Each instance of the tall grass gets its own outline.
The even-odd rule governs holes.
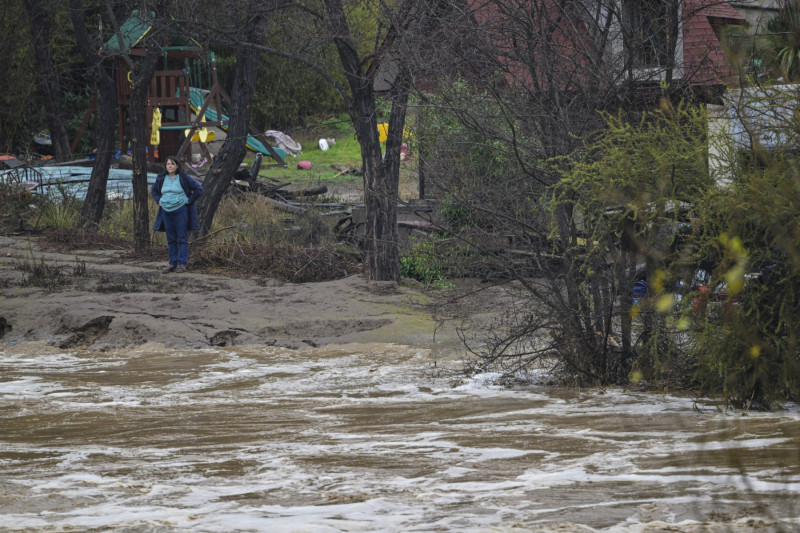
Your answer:
[[[331,225],[336,221],[326,217],[311,209],[304,214],[289,217],[286,213],[276,210],[264,197],[236,191],[232,191],[224,197],[217,210],[211,230],[214,242],[222,242],[234,239],[243,244],[253,244],[257,243],[269,245],[283,244],[305,246],[331,245],[334,241]]]
[[[25,221],[35,209],[34,199],[31,192],[14,183],[9,183],[5,181],[0,181],[0,224],[4,227],[14,228],[15,229],[23,226]]]
[[[214,240],[228,240],[235,236],[245,243],[260,242],[272,242],[281,231],[283,226],[283,216],[271,206],[264,197],[252,194],[243,193],[232,189],[222,200],[218,206],[210,232],[214,235]]]
[[[321,281],[338,278],[359,271],[359,258],[355,250],[341,248],[336,242],[330,227],[335,221],[312,210],[303,215],[287,217],[285,213],[275,210],[263,197],[232,191],[222,201],[217,211],[209,237],[196,242],[191,248],[192,264],[207,269],[222,270],[230,274],[267,277],[294,282]]]
[[[75,201],[60,202],[46,201],[41,208],[41,215],[37,221],[37,226],[55,229],[74,227],[77,223],[80,215],[80,204]]]
[[[109,237],[118,238],[125,240],[133,240],[133,222],[134,218],[133,211],[133,200],[129,198],[119,198],[107,202],[101,221],[98,228],[98,232]],[[149,201],[149,205],[150,225],[154,221],[157,210],[155,202]]]

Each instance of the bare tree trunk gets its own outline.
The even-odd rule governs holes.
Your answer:
[[[89,71],[89,76],[95,80],[99,94],[99,103],[97,113],[98,125],[96,158],[91,174],[86,196],[81,211],[79,225],[83,226],[89,223],[99,224],[105,205],[108,174],[115,144],[115,129],[117,117],[116,85],[113,76],[113,63],[109,60],[104,61],[96,52],[96,47],[93,47],[85,21],[85,14],[81,0],[70,0],[71,16],[79,50]]]
[[[149,195],[147,179],[147,159],[146,149],[148,142],[147,136],[146,109],[147,96],[151,79],[156,69],[161,53],[155,39],[148,46],[145,57],[133,65],[132,88],[130,103],[130,118],[131,148],[133,164],[132,182],[133,188],[134,212],[134,234],[136,251],[140,251],[149,246],[149,237],[150,231],[148,201]]]
[[[233,88],[231,96],[232,106],[227,137],[212,166],[204,183],[204,193],[198,203],[198,212],[203,234],[207,234],[210,230],[216,210],[233,177],[246,154],[246,142],[250,113],[250,109],[258,68],[258,52],[249,48],[242,48],[237,51],[237,60]]]
[[[60,103],[61,91],[57,73],[54,67],[50,51],[50,33],[45,8],[40,0],[25,0],[25,5],[30,23],[32,42],[36,60],[38,87],[44,104],[46,120],[50,134],[55,157],[59,161],[68,161],[71,157],[68,139],[61,115],[61,107]]]
[[[397,226],[397,196],[399,176],[399,156],[408,92],[405,82],[394,98],[389,130],[394,129],[391,142],[395,143],[396,161],[390,160],[387,138],[387,160],[383,161],[377,127],[375,96],[372,77],[365,75],[357,49],[352,40],[341,0],[325,0],[326,8],[337,35],[334,39],[350,89],[349,111],[361,148],[364,176],[364,184],[366,211],[366,231],[363,263],[365,272],[371,280],[382,281],[389,280],[400,281],[400,263]],[[396,132],[399,124],[399,137]]]
[[[98,80],[99,102],[97,114],[99,123],[94,165],[81,212],[81,225],[91,222],[98,225],[102,217],[106,201],[107,181],[115,146],[115,130],[117,115],[117,107],[116,90],[113,79],[109,76],[109,80]]]
[[[386,149],[382,162],[382,167],[377,180],[364,189],[377,191],[379,198],[374,214],[370,217],[370,208],[368,202],[366,212],[368,224],[368,236],[370,236],[369,229],[381,227],[381,231],[374,230],[371,235],[372,241],[365,256],[364,264],[368,265],[370,279],[401,281],[399,239],[397,221],[397,212],[400,160],[405,120],[409,95],[408,74],[404,71],[395,82],[395,91],[392,97],[392,109],[390,114]]]

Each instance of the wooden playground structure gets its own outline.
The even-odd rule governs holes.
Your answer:
[[[198,146],[201,156],[210,162],[213,157],[206,143],[215,139],[215,128],[227,131],[230,119],[224,114],[224,103],[231,104],[231,98],[218,82],[215,54],[194,42],[178,37],[165,37],[161,45],[162,55],[160,69],[152,76],[146,100],[147,156],[149,162],[164,162],[168,156],[175,155],[182,160],[191,162],[194,143]],[[130,140],[131,91],[131,73],[128,63],[118,56],[115,61],[119,145],[122,155],[128,152]],[[120,28],[124,47],[131,58],[141,58],[146,51],[137,45],[150,29],[149,23],[135,12]],[[271,146],[264,135],[251,124],[246,144],[249,149],[275,159],[279,165],[285,166],[285,151]],[[89,122],[91,115],[96,112],[97,98],[96,94],[71,145],[74,151]],[[104,51],[118,54],[121,49],[117,37],[111,37],[104,47]]]

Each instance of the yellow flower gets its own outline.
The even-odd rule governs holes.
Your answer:
[[[674,304],[674,300],[673,295],[667,294],[660,297],[657,301],[655,306],[657,311],[661,313],[667,313],[671,311]]]

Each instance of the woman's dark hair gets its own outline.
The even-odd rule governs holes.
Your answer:
[[[171,161],[176,165],[178,170],[181,170],[182,168],[181,162],[179,160],[176,156],[168,156],[165,162]]]

